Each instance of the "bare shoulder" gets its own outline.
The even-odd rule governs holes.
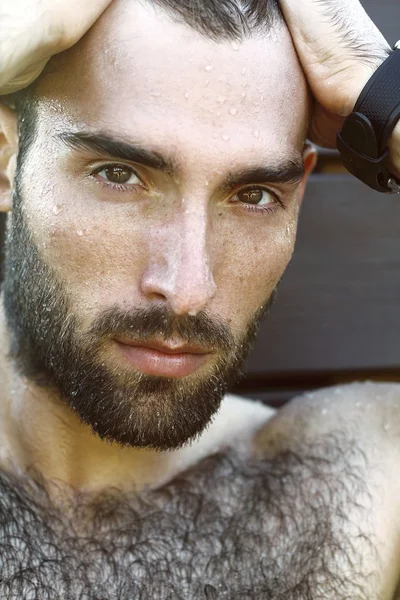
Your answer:
[[[295,398],[273,416],[259,431],[255,438],[255,454],[270,470],[272,465],[286,465],[287,476],[293,483],[293,494],[283,492],[280,497],[282,503],[287,502],[295,512],[304,514],[309,503],[316,505],[321,513],[328,506],[336,515],[340,524],[339,540],[346,540],[353,552],[352,565],[362,573],[375,572],[375,583],[368,583],[368,598],[393,598],[396,587],[400,592],[398,558],[400,550],[400,476],[398,468],[400,457],[400,384],[353,383],[349,385],[324,389]]]
[[[396,522],[400,513],[400,476],[398,469],[400,458],[400,384],[364,382],[323,389],[294,398],[261,428],[253,439],[255,455],[260,458],[272,459],[279,458],[292,453],[302,458],[312,455],[331,475],[335,473],[339,478],[350,472],[356,473],[365,483],[370,494],[378,500],[382,490],[385,490],[385,503],[389,503],[392,515],[396,514]]]
[[[372,448],[378,445],[386,448],[389,446],[391,452],[400,454],[400,383],[374,383],[370,382],[356,383],[322,389],[293,398],[288,404],[278,411],[273,418],[264,425],[255,438],[256,447],[263,450],[282,447],[289,443],[311,442],[337,432]]]

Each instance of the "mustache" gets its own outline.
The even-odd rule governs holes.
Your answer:
[[[118,336],[130,338],[140,341],[145,341],[152,338],[166,340],[177,337],[185,343],[198,345],[213,350],[232,351],[235,347],[235,340],[229,326],[216,317],[211,317],[202,311],[195,315],[177,315],[165,308],[156,306],[148,309],[136,309],[125,311],[118,307],[111,307],[96,318],[88,332],[96,338]]]

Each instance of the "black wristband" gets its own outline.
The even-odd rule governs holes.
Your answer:
[[[400,193],[400,182],[394,176],[389,173],[389,151],[387,147],[388,140],[400,117],[400,47],[398,43],[392,53],[377,70],[366,85],[357,101],[353,111],[345,121],[342,128],[337,137],[337,146],[342,156],[345,167],[355,176],[372,188],[384,193]]]

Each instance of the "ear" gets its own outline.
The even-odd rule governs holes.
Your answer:
[[[12,110],[0,102],[0,212],[9,212],[12,208],[12,196],[16,163],[16,159],[18,150],[18,121],[16,112]]]
[[[300,203],[302,202],[307,182],[310,175],[313,171],[317,163],[317,159],[318,155],[315,145],[307,141],[304,146],[303,159],[305,169],[305,173],[302,181],[299,187],[299,199]]]

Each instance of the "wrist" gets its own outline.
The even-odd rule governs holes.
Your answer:
[[[342,108],[339,114],[343,117],[347,117],[352,113],[357,102],[366,85],[374,74],[388,58],[392,52],[392,48],[387,44],[382,44],[382,46],[375,49],[374,55],[369,57],[359,58],[356,69],[355,70],[350,81],[346,81],[347,95],[346,99],[343,101]]]

